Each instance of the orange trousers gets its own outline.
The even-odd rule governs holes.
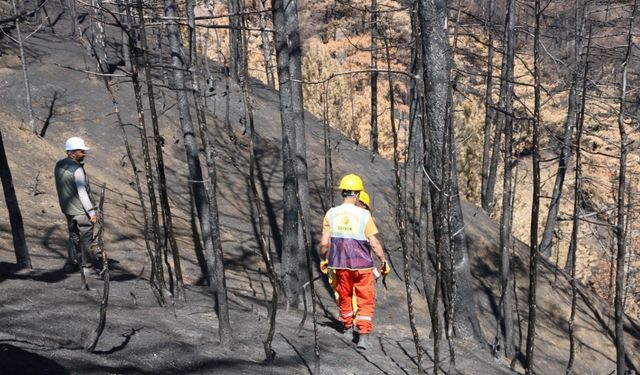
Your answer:
[[[348,329],[355,325],[359,334],[367,334],[371,332],[375,306],[375,278],[372,269],[360,270],[335,269],[337,282],[336,289],[339,296],[338,303],[340,318],[343,322],[344,326]],[[354,314],[352,302],[352,297],[354,293],[357,301],[358,313],[354,319]]]

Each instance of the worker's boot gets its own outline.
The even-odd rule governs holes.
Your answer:
[[[369,347],[369,335],[367,334],[360,334],[359,337],[356,347],[357,350],[362,351],[367,350]]]
[[[354,327],[348,327],[348,328],[343,326],[342,333],[345,339],[348,339],[353,342],[354,331]]]

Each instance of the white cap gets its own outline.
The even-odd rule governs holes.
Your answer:
[[[65,143],[65,151],[80,150],[89,150],[89,149],[85,144],[84,140],[82,138],[78,137],[72,137],[68,139],[67,139]]]

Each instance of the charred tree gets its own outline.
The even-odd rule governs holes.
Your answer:
[[[492,210],[500,150],[501,138],[507,117],[512,114],[513,106],[513,87],[514,67],[516,35],[515,36],[516,13],[516,4],[515,0],[508,0],[504,32],[504,52],[502,61],[501,74],[500,94],[498,106],[499,110],[496,117],[496,123],[492,147],[492,151],[485,192],[485,200],[488,206],[485,210],[490,214]]]
[[[387,76],[389,88],[390,106],[390,120],[392,133],[393,149],[393,160],[395,181],[396,203],[396,225],[398,228],[400,241],[402,249],[404,262],[403,272],[409,317],[409,321],[417,356],[418,373],[423,373],[422,352],[419,334],[415,321],[414,306],[412,292],[412,288],[411,266],[412,262],[407,241],[407,224],[406,201],[403,192],[405,188],[402,183],[400,172],[400,154],[398,146],[398,131],[396,127],[395,110],[395,96],[391,68],[391,58],[389,50],[389,42],[387,33],[382,30],[385,46],[387,65]]]
[[[371,160],[373,161],[375,156],[379,153],[378,146],[378,128],[377,91],[377,82],[378,78],[377,63],[377,48],[378,26],[378,22],[377,18],[378,14],[377,4],[377,0],[371,0],[370,18],[371,22],[371,72],[370,76],[371,96],[370,129]]]
[[[157,111],[155,101],[155,92],[152,79],[150,59],[148,55],[148,50],[146,28],[144,17],[144,11],[142,1],[138,0],[137,5],[138,21],[140,26],[139,37],[141,53],[138,56],[144,67],[145,78],[147,89],[147,94],[154,141],[156,162],[156,171],[158,178],[158,188],[164,228],[164,238],[168,240],[169,247],[171,251],[173,259],[175,275],[178,293],[180,293],[183,287],[183,279],[178,246],[175,238],[173,226],[173,217],[168,198],[164,159],[162,148],[164,141],[160,134]]]
[[[539,68],[540,40],[540,25],[541,13],[540,0],[535,0],[534,56],[534,113],[532,135],[533,192],[532,201],[530,232],[529,284],[528,309],[528,325],[526,347],[526,356],[525,373],[528,375],[534,374],[534,359],[535,339],[537,304],[536,300],[537,282],[537,266],[539,254],[538,241],[539,206],[540,200],[540,172],[539,133],[541,117],[540,115],[541,105],[540,101],[541,91],[540,72]]]
[[[301,287],[299,271],[299,265],[302,251],[299,247],[299,231],[297,190],[296,181],[297,176],[296,159],[296,128],[292,100],[293,90],[291,82],[290,53],[287,41],[287,25],[284,0],[272,0],[272,6],[274,33],[274,37],[276,48],[282,132],[283,184],[283,226],[282,271],[286,297],[288,306],[295,307],[299,304]]]
[[[31,92],[31,87],[29,79],[28,68],[24,48],[25,41],[39,30],[42,25],[41,23],[37,28],[37,29],[23,38],[20,23],[20,18],[15,19],[16,35],[17,38],[8,37],[11,39],[18,45],[25,88],[27,110],[29,118],[29,127],[32,133],[37,134],[35,119],[35,115],[33,107]],[[19,14],[17,9],[16,0],[12,0],[11,3],[15,17]]]
[[[227,0],[229,15],[229,23],[230,27],[228,31],[229,35],[229,59],[228,61],[229,73],[234,80],[238,81],[240,72],[241,50],[240,46],[241,42],[241,33],[240,10],[239,0]]]
[[[572,139],[576,122],[577,114],[579,110],[578,95],[581,75],[580,72],[582,64],[580,52],[583,17],[579,15],[585,6],[581,1],[577,1],[576,5],[575,39],[574,37],[575,53],[574,53],[576,61],[572,74],[571,84],[568,97],[568,105],[567,114],[564,125],[564,131],[558,163],[558,167],[544,230],[540,244],[540,254],[545,257],[549,257],[551,253],[554,231],[557,221],[559,208],[563,190],[565,178],[571,153]]]
[[[266,30],[267,28],[267,19],[265,9],[266,0],[259,0],[257,1],[259,8],[260,15],[261,41],[261,47],[263,55],[264,62],[264,66],[267,79],[267,83],[269,87],[275,89],[275,80],[273,72],[273,65],[271,55],[271,47],[270,43],[269,34]]]
[[[624,287],[625,261],[627,241],[627,228],[625,224],[627,213],[625,198],[627,186],[627,161],[631,143],[626,129],[625,118],[625,100],[627,93],[627,84],[628,66],[631,59],[633,35],[632,31],[637,8],[637,0],[635,0],[628,30],[626,52],[622,67],[619,101],[618,126],[620,141],[619,171],[617,193],[617,217],[615,230],[617,247],[615,278],[615,295],[614,299],[615,311],[615,334],[616,356],[616,369],[617,375],[626,375],[626,360],[624,338],[624,305],[623,301]]]
[[[147,134],[147,129],[144,110],[142,87],[139,78],[139,67],[138,62],[140,61],[139,50],[136,44],[138,37],[134,33],[132,25],[129,25],[129,41],[130,56],[135,59],[131,63],[132,68],[131,75],[138,118],[138,126],[139,136],[142,148],[145,175],[146,179],[147,196],[149,201],[149,206],[151,217],[151,223],[144,229],[149,231],[154,244],[154,254],[157,274],[155,275],[164,287],[166,283],[162,267],[163,259],[163,242],[160,238],[160,226],[156,192],[155,191],[153,170],[149,148]],[[130,14],[130,8],[126,7],[127,16],[132,22]],[[173,285],[173,279],[170,277],[169,281],[171,286]],[[99,56],[95,57],[99,62]],[[168,268],[170,276],[171,275],[170,268]],[[173,292],[172,287],[169,288]]]
[[[206,121],[205,105],[200,87],[201,77],[197,70],[199,62],[197,53],[195,16],[193,0],[187,0],[187,6],[188,22],[191,29],[191,40],[189,41],[192,58],[189,68],[200,135],[201,140],[205,154],[208,176],[206,181],[208,205],[210,217],[211,233],[216,267],[213,276],[213,284],[217,285],[217,298],[219,321],[219,335],[221,343],[228,345],[232,340],[232,331],[230,321],[225,274],[224,261],[221,242],[219,216],[217,200],[217,171],[215,161],[215,150],[214,145],[210,138]],[[241,65],[246,57],[246,51],[239,45],[241,61]],[[242,69],[239,74],[244,74]]]
[[[457,177],[455,170],[455,149],[450,147],[451,157],[444,154],[445,132],[450,131],[452,139],[454,135],[452,123],[449,119],[451,109],[449,108],[451,55],[448,42],[447,20],[448,0],[419,0],[419,17],[422,35],[423,65],[426,106],[429,163],[426,170],[432,182],[429,186],[434,224],[433,228],[436,244],[441,243],[443,249],[449,249],[448,224],[440,219],[446,216],[447,204],[443,189],[446,179],[451,179],[451,210],[452,216],[450,226],[452,230],[454,271],[457,284],[457,294],[449,296],[456,312],[453,323],[455,335],[462,338],[481,338],[481,335],[471,281],[469,258],[460,199],[458,194]],[[448,166],[447,175],[443,174],[443,165],[450,160],[452,164]]]
[[[310,198],[308,180],[308,172],[306,154],[306,133],[304,117],[304,112],[302,78],[302,46],[300,35],[298,18],[297,1],[289,1],[285,7],[285,25],[287,37],[289,54],[289,70],[291,85],[291,105],[295,138],[294,157],[296,173],[296,191],[298,195],[297,203],[299,207],[299,222],[302,223],[302,216],[310,218]],[[308,228],[299,227],[298,242],[298,250],[291,259],[291,266],[295,267],[296,278],[298,282],[298,291],[304,282],[306,263],[306,258],[303,253],[305,248],[304,237],[311,239],[311,233]],[[298,296],[294,295],[292,302],[299,303]]]
[[[13,183],[12,177],[5,150],[1,129],[0,131],[0,178],[2,185],[6,205],[9,216],[9,220],[11,228],[13,243],[18,268],[32,268],[28,247],[26,242],[23,222],[21,212]]]
[[[279,290],[283,289],[274,267],[268,243],[265,219],[262,204],[260,200],[256,182],[260,178],[255,174],[260,168],[258,161],[255,154],[256,150],[257,136],[254,125],[253,108],[247,80],[248,74],[247,59],[242,59],[242,71],[240,84],[242,91],[244,107],[248,122],[250,135],[249,144],[249,174],[250,196],[252,207],[256,211],[258,220],[258,232],[259,238],[258,245],[272,289],[272,297],[268,311],[269,329],[263,344],[265,352],[265,363],[269,365],[273,363],[276,353],[273,349],[272,343],[275,332],[278,301],[279,297]],[[243,47],[243,56],[247,55]]]
[[[488,13],[485,19],[485,28],[488,35],[488,45],[486,78],[485,101],[485,112],[484,135],[482,163],[481,198],[481,203],[482,207],[487,213],[491,210],[492,202],[487,199],[487,187],[489,183],[490,149],[491,151],[491,132],[495,117],[495,111],[493,107],[493,73],[494,45],[493,36],[494,32],[493,27],[493,18],[495,11],[495,0],[489,0]]]
[[[571,309],[568,327],[570,346],[569,358],[566,370],[567,375],[571,374],[575,357],[575,351],[576,345],[574,331],[577,303],[576,276],[576,253],[578,241],[578,237],[579,221],[581,213],[582,189],[582,154],[581,145],[585,112],[585,106],[587,90],[587,77],[589,66],[589,58],[591,43],[591,25],[589,29],[587,48],[586,54],[584,59],[585,63],[582,76],[581,109],[577,119],[575,149],[576,147],[575,166],[574,193],[572,226],[571,239],[566,262],[565,269],[570,275],[571,291]]]
[[[513,116],[506,116],[504,128],[504,158],[503,189],[502,210],[500,228],[500,292],[500,317],[498,327],[498,335],[501,339],[506,357],[510,358],[514,357],[513,313],[513,296],[512,283],[510,283],[511,273],[511,254],[510,247],[512,243],[512,220],[513,214],[512,199],[513,195],[512,182],[512,167],[514,163],[512,151],[513,139]]]
[[[210,283],[209,287],[216,297],[217,303],[221,287],[212,276],[216,274],[217,268],[211,221],[211,212],[207,193],[204,186],[201,165],[194,131],[184,74],[188,67],[181,52],[182,44],[178,24],[174,22],[168,22],[167,28],[174,79],[174,88],[176,92],[182,130],[187,163],[189,171],[189,184],[193,196],[193,200],[200,223],[202,240],[204,244],[207,266],[210,277]],[[174,0],[165,0],[165,16],[174,20],[176,16],[176,4]],[[220,314],[218,302],[215,309]]]

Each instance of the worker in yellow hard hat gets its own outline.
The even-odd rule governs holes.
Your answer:
[[[336,274],[334,269],[328,269],[328,259],[321,262],[320,267],[322,273],[326,274],[328,279],[329,284],[334,292],[334,296],[337,302],[339,299],[339,295],[336,289],[337,283]],[[359,200],[355,205],[370,211],[370,198],[367,192],[363,190],[358,195]],[[352,305],[354,316],[357,318],[358,311],[357,298],[354,291],[352,298]],[[380,276],[378,274],[376,277]]]
[[[378,230],[368,210],[356,206],[360,194],[364,189],[362,179],[353,173],[342,177],[339,186],[343,199],[343,204],[330,209],[324,217],[320,252],[321,261],[328,260],[328,269],[335,271],[340,319],[343,323],[345,331],[349,332],[355,325],[358,335],[357,349],[364,350],[368,348],[368,336],[371,332],[375,306],[375,290],[374,263],[370,253],[373,252],[382,264],[382,269],[387,270],[385,255],[381,245],[376,236]],[[354,293],[357,301],[358,314],[355,318],[352,300]]]

